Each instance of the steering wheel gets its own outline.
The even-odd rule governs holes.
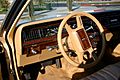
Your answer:
[[[105,41],[104,30],[100,23],[95,17],[88,13],[82,12],[74,12],[76,13],[72,13],[65,17],[61,23],[59,27],[57,36],[58,46],[60,51],[63,56],[68,62],[74,66],[86,68],[89,68],[97,64],[101,59],[104,53],[105,47]],[[98,56],[95,53],[93,56],[93,54],[95,50],[93,47],[89,38],[89,36],[86,31],[83,24],[81,16],[82,17],[84,16],[92,20],[97,26],[99,33],[101,37],[101,46],[102,46],[100,50],[99,50],[100,52]],[[71,45],[70,48],[72,48],[73,51],[74,49],[76,56],[77,54],[77,61],[71,59],[71,58],[66,51],[63,44],[62,39],[62,32],[63,28],[65,28],[69,36],[68,35],[68,39]],[[91,57],[92,59],[93,57],[93,61],[89,63],[85,63],[85,64],[83,63],[84,59],[84,57],[83,57],[85,52],[88,52]],[[71,26],[67,23],[70,18],[73,18],[73,16],[76,20],[77,28],[74,29],[70,27]]]

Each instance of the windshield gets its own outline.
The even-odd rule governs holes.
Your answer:
[[[102,11],[115,10],[119,10],[120,8],[120,1],[116,0],[65,0],[67,1],[63,0],[33,0],[28,6],[20,20],[19,23],[22,23],[34,20],[49,19],[49,18],[60,17],[64,16],[70,13],[75,11],[80,12],[98,12]]]
[[[18,23],[19,24],[35,20],[40,20],[59,17],[65,16],[70,13],[75,11],[82,12],[98,12],[102,11],[115,10],[120,10],[120,1],[118,0],[31,0],[31,1],[28,6],[23,13],[21,18]],[[10,1],[5,0],[8,1],[5,4],[5,5],[0,5],[0,23],[2,22],[6,14],[6,13],[9,9],[10,5],[15,0],[8,0]],[[6,5],[6,7],[4,6]]]

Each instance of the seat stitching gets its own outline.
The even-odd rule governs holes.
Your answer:
[[[101,73],[106,73],[107,76],[108,74],[108,76],[113,78],[115,80],[120,80],[118,79],[117,79],[116,74],[115,76],[114,72],[110,71],[111,70],[111,66],[114,67],[115,67],[116,70],[116,68],[120,70],[120,63],[119,65],[120,62],[115,64],[114,65],[109,65],[109,66],[105,68],[100,70],[100,71],[95,73],[91,75],[86,77],[87,78],[79,79],[82,80],[87,80],[85,79],[90,80],[92,80],[92,76],[93,77],[98,80],[101,80],[100,77],[104,78],[105,80],[109,80],[109,78],[105,77],[105,75]],[[98,76],[99,77],[96,76],[97,74]],[[109,70],[108,71],[108,69],[109,69]]]
[[[92,74],[91,76],[98,80],[100,79],[98,78],[95,76],[94,77],[95,74]]]
[[[101,76],[102,78],[102,76],[96,73],[91,75],[92,76],[96,79],[99,80],[102,80],[100,79],[97,77],[96,76],[96,75]],[[94,75],[95,75],[95,76],[94,76]]]
[[[108,74],[116,80],[117,80],[116,76],[109,71],[105,69],[102,69],[104,70],[100,70]]]
[[[91,77],[90,76],[86,77],[90,80],[91,80]]]
[[[96,77],[97,74],[100,77],[104,78],[106,80],[106,78],[104,78],[105,77],[97,72],[97,73],[95,73],[87,77],[89,79],[91,80],[90,76],[93,76],[96,77],[97,80],[101,80],[101,79],[99,79],[98,77]],[[95,76],[94,75],[95,75]]]
[[[107,80],[105,76],[104,78],[104,76],[101,72],[100,74],[101,69],[100,71],[95,74],[97,74],[106,80]],[[100,78],[100,80],[101,80],[101,79]]]

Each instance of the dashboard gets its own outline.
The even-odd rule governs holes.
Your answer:
[[[23,54],[27,54],[27,56],[31,56],[32,55],[41,53],[42,50],[45,49],[51,50],[53,48],[57,48],[57,34],[59,26],[62,20],[58,20],[58,21],[49,22],[40,24],[34,25],[27,27],[23,28],[22,33],[22,38]],[[90,38],[96,37],[94,36],[98,34],[98,31],[95,30],[97,30],[96,27],[95,23],[93,21],[86,17],[87,18],[83,17],[82,17],[83,19],[83,23],[85,27],[85,29],[88,33]],[[74,28],[73,29],[77,27],[76,19],[75,18],[71,18],[67,23],[72,27],[70,28]],[[63,29],[62,38],[63,36],[63,38],[68,36],[66,29]]]
[[[57,36],[58,28],[60,24],[63,19],[64,18],[55,18],[57,19],[53,19],[46,21],[42,21],[30,22],[19,26],[16,30],[15,38],[17,50],[16,51],[17,56],[19,56],[19,60],[17,60],[18,66],[22,66],[34,63],[34,62],[38,62],[50,59],[56,57],[61,56],[61,54],[56,52],[56,49],[58,49],[57,42]],[[106,11],[108,12],[104,12],[90,13],[94,16],[99,20],[105,30],[105,32],[110,32],[108,31],[117,28],[119,28],[120,24],[120,11]],[[100,35],[95,23],[91,20],[89,18],[83,17],[82,16],[83,24],[90,40],[93,48],[97,47],[97,42],[101,40],[99,38],[98,36]],[[71,18],[67,23],[71,26],[72,29],[76,28],[76,22],[75,18]],[[68,35],[65,29],[63,29],[63,33],[62,36],[63,38],[68,36]],[[22,40],[18,42],[17,41],[18,39]]]
[[[109,30],[110,28],[110,30],[114,28],[115,30],[115,28],[119,28],[120,24],[120,10],[116,10],[118,11],[110,11],[102,12],[92,13],[100,22],[102,24],[103,28]]]

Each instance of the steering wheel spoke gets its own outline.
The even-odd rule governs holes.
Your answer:
[[[67,29],[68,34],[72,34],[70,33],[74,30],[70,27],[71,26],[66,23],[65,25],[66,31]]]
[[[83,52],[76,51],[77,57],[77,61],[80,65],[83,61]]]
[[[90,58],[93,58],[94,61],[97,60],[98,57],[97,56],[95,52],[96,50],[95,51],[92,47],[86,51],[90,52],[89,53]]]
[[[80,29],[83,28],[83,23],[81,17],[82,16],[76,16],[77,27]]]

